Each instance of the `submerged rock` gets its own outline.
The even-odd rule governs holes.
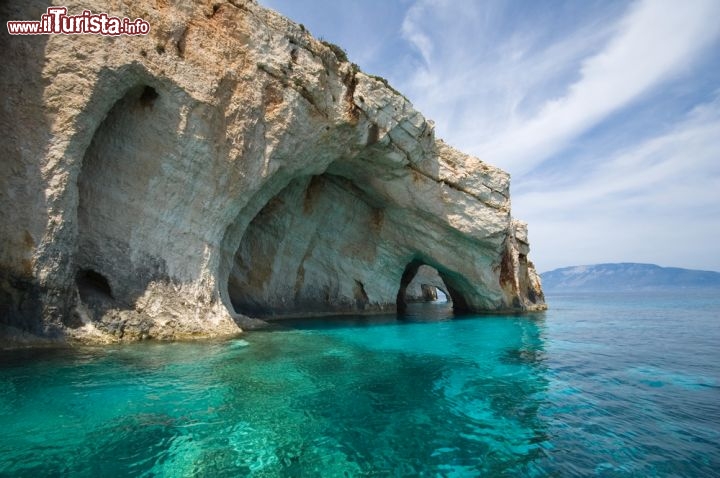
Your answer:
[[[3,68],[0,161],[0,327],[38,336],[100,341],[205,337],[237,333],[241,327],[257,325],[247,317],[395,310],[399,287],[406,286],[423,263],[437,269],[457,310],[524,311],[545,308],[539,280],[529,259],[526,226],[510,218],[509,175],[434,138],[433,125],[383,80],[361,72],[335,46],[316,40],[301,26],[247,0],[113,4],[111,15],[148,20],[152,29],[147,36],[48,35],[0,37]],[[4,19],[40,19],[47,1],[3,1],[0,10]],[[106,1],[67,2],[69,14],[106,11]]]

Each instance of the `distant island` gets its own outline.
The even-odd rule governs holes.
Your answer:
[[[574,266],[561,268],[541,273],[542,286],[545,291],[561,291],[572,292],[591,291],[656,290],[684,288],[689,289],[701,289],[720,288],[720,273],[711,271],[695,270],[638,263],[608,263],[602,264]]]

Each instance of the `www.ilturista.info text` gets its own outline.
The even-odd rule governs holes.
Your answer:
[[[12,35],[66,34],[93,34],[114,36],[121,35],[146,35],[150,30],[150,23],[140,18],[133,20],[111,16],[106,13],[95,14],[88,10],[84,10],[80,15],[67,15],[67,7],[49,7],[46,14],[42,14],[40,21],[7,21],[8,32]]]

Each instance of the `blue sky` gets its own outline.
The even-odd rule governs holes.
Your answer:
[[[540,271],[570,265],[609,262],[637,262],[720,271],[720,0],[591,1],[425,0],[259,0],[263,4],[306,26],[312,34],[342,46],[362,70],[388,78],[426,117],[435,121],[437,136],[460,149],[508,171],[512,176],[513,215],[529,223],[532,257]]]

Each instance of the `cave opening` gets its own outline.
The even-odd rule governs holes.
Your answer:
[[[419,302],[447,302],[452,303],[451,299],[448,298],[447,287],[436,269],[430,265],[422,264],[418,269],[415,275],[405,289],[405,294],[404,298],[406,303]]]
[[[145,107],[152,107],[155,102],[159,96],[159,94],[156,89],[148,85],[143,87],[142,92],[139,99],[140,104]]]
[[[75,280],[81,299],[85,302],[97,297],[111,299],[113,298],[112,290],[106,277],[99,273],[91,269],[82,269],[77,272]]]
[[[346,177],[324,173],[319,175],[296,178],[265,203],[245,226],[231,262],[227,282],[229,304],[235,313],[257,318],[275,318],[367,313],[405,312],[408,302],[430,302],[451,308],[453,313],[468,312],[467,300],[473,292],[473,287],[461,273],[439,264],[410,245],[413,240],[406,237],[405,225],[396,223],[395,211],[388,209]]]
[[[434,267],[418,259],[413,259],[406,267],[402,275],[396,301],[398,313],[402,314],[406,312],[410,303],[432,303],[448,305],[456,313],[463,313],[468,311],[467,301],[459,291],[458,282],[449,271]]]
[[[296,178],[265,204],[249,223],[235,252],[228,280],[228,296],[235,313],[260,318],[330,315],[352,313],[390,312],[394,309],[395,279],[378,272],[378,264],[390,263],[390,249],[381,246],[384,217],[382,206],[374,202],[348,178],[326,173],[319,175]]]
[[[133,265],[132,238],[153,212],[146,205],[154,203],[148,197],[151,192],[159,190],[157,177],[161,170],[162,157],[157,151],[158,131],[171,125],[176,113],[164,100],[158,89],[145,83],[139,83],[129,89],[111,106],[103,120],[99,123],[84,154],[77,180],[78,201],[77,210],[77,239],[75,257],[76,283],[83,301],[89,298],[100,298],[120,304],[133,303],[136,297],[144,291],[148,282],[155,278],[160,267],[154,259],[145,256],[141,269]],[[111,291],[107,277],[114,279]]]

